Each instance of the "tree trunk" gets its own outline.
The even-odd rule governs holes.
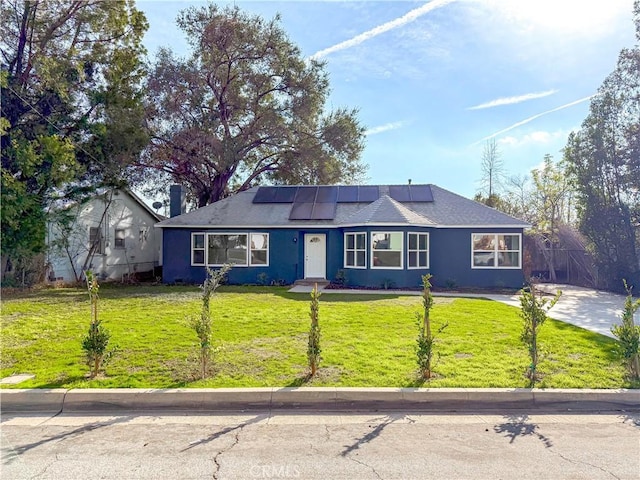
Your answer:
[[[553,241],[551,241],[550,245],[548,261],[549,274],[551,282],[556,283],[557,281],[557,277],[555,269],[555,253],[554,248]]]
[[[101,358],[97,355],[95,355],[94,359],[94,363],[93,370],[91,374],[91,378],[95,378],[97,376],[100,364]]]
[[[636,354],[630,359],[631,367],[631,371],[633,379],[637,380],[640,379],[640,355]]]

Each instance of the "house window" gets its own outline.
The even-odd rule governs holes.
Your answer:
[[[346,268],[366,268],[366,233],[345,233],[344,266]]]
[[[385,269],[403,269],[403,243],[404,241],[403,232],[373,232],[371,236],[371,260],[372,268]]]
[[[521,234],[472,234],[472,268],[521,268]]]
[[[205,265],[205,233],[193,233],[192,236],[192,257],[191,261],[192,265]]]
[[[114,248],[119,249],[124,249],[125,247],[125,230],[123,229],[115,229],[114,244]]]
[[[105,254],[104,236],[102,235],[102,231],[100,227],[89,227],[89,250],[96,254]]]
[[[191,239],[191,265],[196,266],[220,266],[224,264],[230,264],[236,266],[269,266],[269,234],[265,233],[220,234],[208,233],[192,233]]]
[[[139,232],[139,242],[142,246],[146,245],[148,238],[148,227],[140,227]]]
[[[419,269],[417,268],[425,269],[429,268],[429,233],[408,233],[408,268],[411,269]]]
[[[269,240],[269,235],[265,233],[251,233],[250,236],[251,240],[250,245],[250,266],[268,266],[269,264],[268,248]]]
[[[207,234],[207,265],[220,266],[224,264],[228,264],[240,266],[247,266],[247,234]]]

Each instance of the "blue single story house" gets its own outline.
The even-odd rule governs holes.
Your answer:
[[[218,267],[226,263],[234,264],[227,278],[231,284],[280,283],[290,284],[302,279],[312,280],[343,277],[347,286],[376,287],[385,286],[419,288],[423,274],[432,273],[435,286],[484,287],[521,287],[523,283],[523,229],[530,226],[522,221],[434,185],[369,185],[365,186],[275,186],[255,187],[189,213],[180,214],[180,191],[172,191],[172,217],[157,224],[163,233],[163,282],[203,283],[206,273],[205,266]]]

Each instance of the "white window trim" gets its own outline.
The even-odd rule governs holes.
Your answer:
[[[343,258],[343,268],[354,269],[367,269],[367,258],[366,254],[367,250],[367,236],[366,232],[344,232],[343,241],[344,241]],[[355,265],[351,266],[347,265],[347,251],[354,251],[354,261],[356,261],[358,252],[364,252],[364,266],[357,266]],[[354,249],[347,249],[347,235],[354,235]],[[356,237],[358,235],[364,235],[364,249],[358,249]]]
[[[126,229],[124,228],[114,228],[114,241],[113,246],[114,250],[125,250],[126,248]],[[121,246],[117,245],[118,236],[118,232],[124,232],[122,233],[123,237],[119,240],[122,240],[122,244]]]
[[[245,263],[241,264],[234,263],[233,266],[246,268],[247,267],[269,267],[270,263],[270,235],[266,232],[259,232],[252,231],[248,232],[191,232],[191,266],[195,266],[202,267],[206,266],[211,267],[218,267],[224,264],[216,264],[208,263],[208,252],[209,236],[214,235],[225,235],[230,236],[239,235],[237,236],[243,235],[247,236],[247,256],[245,259]],[[267,235],[266,264],[257,264],[251,263],[251,234],[263,235]],[[204,263],[195,263],[194,258],[194,251],[199,250],[204,252]],[[204,236],[204,247],[196,249],[195,246],[195,236],[200,235]],[[262,251],[266,249],[254,249],[257,251]]]
[[[522,269],[522,251],[523,253],[522,233],[501,232],[499,233],[487,232],[473,232],[471,235],[471,269],[485,269],[494,270],[499,269],[514,270],[518,270]],[[494,266],[474,266],[474,254],[476,251],[474,248],[474,235],[492,236],[496,237],[495,246],[493,250],[494,258]],[[519,238],[519,250],[499,250],[498,247],[497,236],[501,235],[516,236]],[[518,251],[518,266],[502,266],[498,265],[498,259],[497,255],[501,252],[505,253],[510,252],[515,252]],[[477,250],[479,252],[492,252],[489,250]]]
[[[404,261],[405,247],[404,249],[405,236],[403,231],[376,231],[370,233],[370,248],[371,252],[370,257],[370,261],[371,269],[390,270],[404,270]],[[377,234],[400,234],[402,237],[401,246],[402,244],[402,250],[381,250],[379,251],[396,252],[400,252],[400,266],[394,267],[376,266],[374,263],[374,252],[377,252],[373,247],[373,236]]]
[[[249,232],[248,243],[248,248],[249,266],[254,267],[268,267],[270,260],[270,238],[269,233],[263,232]],[[255,235],[266,235],[267,239],[267,244],[266,249],[251,249],[251,235]],[[252,257],[251,252],[255,250],[256,251],[261,251],[266,250],[266,264],[255,264],[251,262]]]
[[[191,232],[191,266],[205,266],[207,258],[207,234],[204,232]],[[197,235],[202,235],[204,238],[204,244],[203,248],[195,249],[195,241],[194,237]],[[203,251],[204,255],[203,254],[204,262],[202,263],[195,263],[194,258],[194,254],[196,250]]]
[[[422,270],[430,268],[430,236],[428,232],[407,232],[407,270]],[[409,256],[411,252],[416,252],[416,260],[419,264],[419,253],[425,251],[426,251],[426,262],[426,266],[410,266]],[[409,238],[412,234],[418,236],[416,246],[417,244],[417,249],[409,249],[410,242]],[[423,250],[419,248],[419,236],[426,236],[426,250]]]

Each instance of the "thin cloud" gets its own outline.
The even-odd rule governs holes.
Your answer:
[[[519,137],[510,136],[502,137],[498,142],[499,145],[503,145],[509,147],[521,147],[533,144],[547,144],[562,139],[566,139],[570,131],[562,130],[552,132],[546,131],[535,131],[518,138]]]
[[[506,128],[492,134],[472,144],[472,145],[476,145],[490,139],[502,134],[515,128],[519,127],[532,121],[545,115],[570,107],[584,102],[589,100],[598,94],[594,94],[589,96],[569,103],[541,113],[534,115],[516,123]]]
[[[420,17],[436,9],[452,3],[457,0],[432,0],[432,1],[413,10],[398,18],[385,23],[354,37],[317,52],[310,56],[311,59],[318,59],[326,56],[332,53],[353,47],[381,34],[407,24],[414,21]]]
[[[558,92],[558,90],[549,90],[544,92],[530,93],[526,94],[517,96],[507,97],[500,98],[468,108],[468,110],[476,110],[496,107],[499,106],[515,104],[531,100],[545,97],[554,94]]]
[[[404,126],[406,122],[401,121],[397,122],[393,122],[382,125],[368,129],[364,133],[365,136],[368,136],[377,134],[392,130],[398,129]]]

